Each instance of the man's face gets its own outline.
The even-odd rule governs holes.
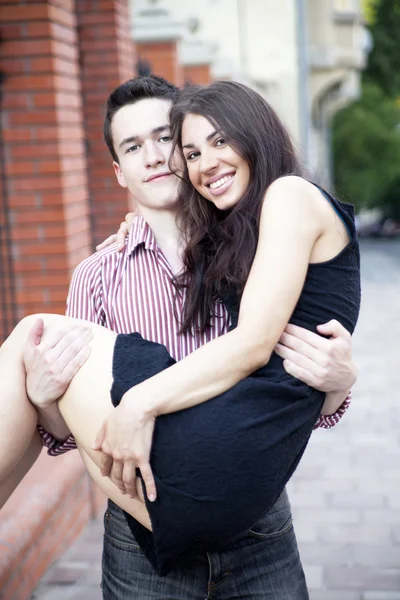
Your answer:
[[[112,134],[114,147],[120,163],[113,162],[114,168],[118,181],[121,186],[129,189],[139,210],[142,208],[163,209],[173,208],[176,203],[179,180],[170,170],[168,164],[172,146],[169,124],[169,112],[172,105],[171,101],[157,98],[139,100],[134,104],[127,105],[117,111],[112,119]]]

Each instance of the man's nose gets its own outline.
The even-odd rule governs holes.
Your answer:
[[[148,142],[150,143],[145,144],[145,162],[147,167],[153,167],[165,163],[165,158],[163,154],[157,144],[153,142]]]

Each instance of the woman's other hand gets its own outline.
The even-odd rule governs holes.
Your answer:
[[[125,245],[125,241],[131,229],[135,213],[127,213],[125,216],[125,221],[121,222],[119,229],[117,233],[110,236],[100,244],[96,246],[96,250],[99,251],[111,245],[116,242],[118,251],[122,251]]]
[[[101,472],[103,476],[108,476],[117,486],[122,493],[136,498],[140,484],[137,480],[136,469],[140,470],[148,499],[153,502],[156,498],[156,487],[150,463],[150,457],[155,421],[155,415],[146,409],[145,403],[140,401],[135,386],[123,396],[121,402],[104,422],[91,448],[102,453],[101,460]]]

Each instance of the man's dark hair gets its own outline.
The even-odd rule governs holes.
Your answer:
[[[117,87],[110,95],[107,101],[103,132],[105,141],[113,158],[114,161],[118,162],[118,158],[113,143],[111,127],[113,118],[116,112],[123,107],[129,104],[133,104],[140,100],[146,99],[157,98],[168,100],[174,102],[180,97],[180,91],[177,87],[161,77],[153,75],[147,76],[140,76],[127,81]]]

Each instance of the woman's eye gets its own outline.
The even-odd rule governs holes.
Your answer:
[[[198,156],[198,152],[193,152],[191,153],[186,156],[186,160],[188,161],[192,160]]]
[[[225,145],[226,141],[222,138],[219,138],[219,139],[215,141],[217,142],[215,144],[216,146],[220,146]]]

